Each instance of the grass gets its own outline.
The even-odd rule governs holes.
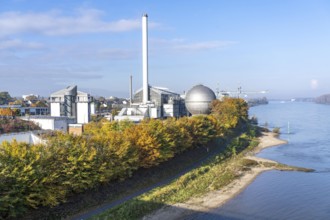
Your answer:
[[[275,167],[277,170],[284,171],[292,171],[307,172],[314,172],[315,170],[313,169],[301,167],[293,166],[291,166],[284,164],[279,163],[275,165]]]
[[[197,197],[210,191],[219,189],[228,184],[236,178],[240,176],[245,169],[256,164],[243,158],[245,153],[255,147],[259,143],[255,140],[248,139],[248,135],[244,134],[239,137],[234,139],[224,152],[217,155],[211,158],[201,166],[183,175],[165,186],[159,187],[141,195],[105,212],[92,218],[93,219],[138,219],[164,206],[186,201],[192,197]]]

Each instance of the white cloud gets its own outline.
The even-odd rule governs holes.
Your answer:
[[[238,42],[230,41],[202,41],[204,42],[188,43],[184,43],[175,45],[173,48],[179,50],[195,51],[204,50],[214,49],[223,48],[237,43]]]
[[[37,33],[47,35],[67,35],[83,33],[117,32],[122,32],[141,28],[141,24],[139,19],[123,19],[115,21],[103,21],[103,11],[92,9],[80,9],[75,11],[74,15],[70,16],[65,15],[58,11],[52,11],[41,13],[35,13],[31,12],[27,13],[17,12],[5,12],[0,14],[0,36],[7,36],[19,33]]]
[[[43,45],[41,43],[33,42],[23,42],[22,40],[18,39],[11,39],[7,40],[0,40],[0,50],[9,49],[39,49],[43,48]]]
[[[82,80],[99,79],[103,77],[102,75],[95,73],[100,70],[96,67],[86,67],[82,66],[73,67],[66,65],[35,65],[31,64],[31,65],[20,66],[16,66],[0,65],[0,79],[20,79],[24,78],[25,80],[29,79],[30,80],[39,79],[43,79],[59,81],[77,79]]]
[[[186,42],[186,40],[182,38],[167,39],[155,38],[151,38],[153,39],[149,39],[150,43],[157,45],[165,45],[165,46],[178,44]]]
[[[318,80],[314,79],[313,78],[310,82],[310,85],[313,90],[317,89],[319,85],[319,84]]]
[[[110,48],[106,49],[102,49],[98,51],[97,52],[99,56],[98,55],[98,59],[102,58],[114,60],[112,59],[122,59],[120,60],[127,59],[131,59],[137,57],[138,52],[133,50],[121,49],[117,49]]]
[[[82,62],[104,61],[105,60],[109,61],[114,60],[127,60],[136,58],[139,54],[139,51],[132,49],[117,48],[105,47],[104,45],[96,44],[89,44],[81,45],[72,45],[68,46],[66,45],[57,47],[45,52],[42,57],[32,57],[35,59],[42,60],[48,63],[49,62],[53,63],[54,62],[63,62],[64,59],[66,63],[69,62],[73,62],[77,61]]]
[[[223,41],[219,40],[211,41],[204,41],[191,43],[186,40],[187,39],[179,38],[176,38],[172,39],[150,39],[150,43],[152,44],[154,48],[161,49],[166,49],[185,52],[186,51],[190,52],[191,51],[200,51],[204,50],[217,49],[227,47],[238,43],[239,42],[231,41]]]

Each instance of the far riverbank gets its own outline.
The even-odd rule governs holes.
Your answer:
[[[244,190],[257,176],[263,172],[274,169],[281,170],[292,170],[309,172],[313,170],[301,168],[288,166],[280,164],[275,161],[270,160],[257,157],[253,155],[257,153],[266,148],[280,145],[288,143],[287,141],[281,140],[276,137],[276,134],[268,132],[262,135],[259,139],[259,144],[256,148],[249,152],[247,154],[244,159],[251,162],[248,163],[256,163],[256,166],[249,167],[249,168],[242,172],[240,176],[230,183],[219,190],[213,191],[210,192],[201,197],[191,199],[186,202],[182,203],[178,203],[170,206],[166,206],[150,215],[143,218],[144,219],[183,219],[192,214],[196,212],[207,212],[213,209],[217,208],[221,206]]]

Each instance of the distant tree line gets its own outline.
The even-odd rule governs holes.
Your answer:
[[[34,123],[30,121],[25,121],[18,118],[2,117],[0,115],[0,134],[15,132],[20,132],[32,130],[38,130],[41,128],[38,126]]]
[[[321,104],[330,104],[330,94],[324,94],[326,95],[322,95],[314,99],[315,102]]]
[[[263,98],[256,98],[247,100],[248,104],[250,107],[260,105],[268,104],[268,101],[266,97],[261,97]]]
[[[8,92],[0,92],[0,105],[4,105],[7,104],[13,100],[13,99]]]
[[[25,99],[25,100],[19,98],[11,97],[11,95],[6,91],[2,92],[0,92],[0,105],[19,105],[25,107],[47,107],[47,100],[44,98],[40,98],[34,95],[27,96]]]
[[[185,117],[177,119],[171,118],[164,120],[147,119],[138,124],[127,121],[117,122],[100,121],[88,124],[85,128],[85,133],[81,136],[77,136],[56,132],[47,137],[47,144],[31,145],[25,143],[11,142],[3,142],[0,147],[0,218],[18,217],[25,213],[27,209],[36,208],[43,206],[52,207],[64,202],[69,196],[111,181],[119,181],[129,177],[139,168],[149,168],[171,159],[176,155],[193,148],[206,146],[209,142],[219,137],[224,138],[234,130],[246,128],[248,124],[248,107],[246,102],[241,99],[227,98],[222,101],[217,100],[212,103],[212,114],[207,116]]]

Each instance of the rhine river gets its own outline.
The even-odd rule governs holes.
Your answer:
[[[297,219],[301,220],[330,219],[330,105],[323,105],[306,102],[271,102],[267,105],[256,106],[250,109],[250,116],[255,115],[258,119],[259,125],[263,125],[267,124],[270,129],[274,127],[280,127],[281,134],[280,138],[288,141],[288,144],[266,149],[259,153],[258,156],[291,165],[315,169],[317,171],[313,173],[275,171],[266,172],[258,176],[253,183],[248,186],[244,191],[223,206],[206,213],[199,213],[188,217],[188,219],[199,219],[260,220]]]

